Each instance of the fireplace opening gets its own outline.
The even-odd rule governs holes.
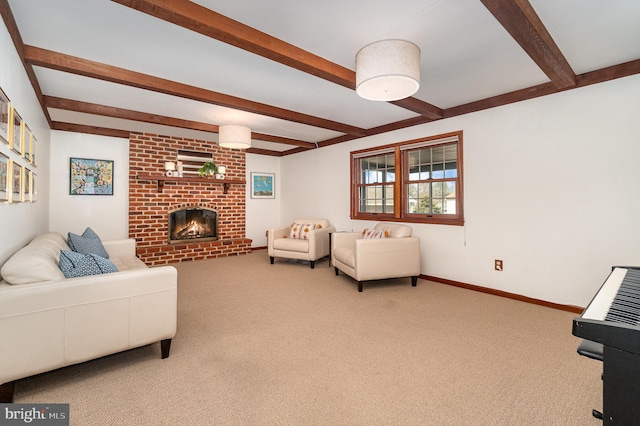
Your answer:
[[[169,225],[168,229],[169,239],[169,243],[173,244],[177,243],[209,241],[218,239],[217,212],[211,209],[197,207],[183,208],[174,210],[169,213]]]

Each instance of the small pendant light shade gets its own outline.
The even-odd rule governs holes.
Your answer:
[[[219,146],[227,148],[242,149],[246,149],[251,147],[251,129],[245,126],[233,125],[224,125],[219,127]]]
[[[403,40],[391,39],[372,43],[362,48],[356,55],[356,91],[359,96],[365,99],[379,101],[390,101],[399,100],[410,96],[418,91],[420,84],[420,48],[413,43]]]

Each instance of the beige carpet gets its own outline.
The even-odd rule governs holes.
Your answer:
[[[278,260],[270,266],[266,252],[261,250],[249,255],[175,264],[179,271],[178,331],[169,358],[161,361],[159,343],[22,380],[17,385],[15,403],[70,403],[71,425],[599,425],[589,412],[601,406],[601,363],[576,355],[577,339],[570,334],[573,314],[419,279],[417,288],[411,288],[409,278],[365,284],[364,293],[357,293],[355,282],[343,275],[337,277],[324,259],[312,271],[305,262]]]

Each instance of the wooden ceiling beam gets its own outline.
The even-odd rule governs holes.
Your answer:
[[[558,90],[576,86],[576,77],[573,70],[531,5],[528,0],[480,0],[484,5],[547,76]]]
[[[179,0],[112,0],[112,1],[209,37],[331,82],[353,90],[356,88],[356,76],[354,71],[244,24],[220,14],[196,3]],[[409,98],[390,103],[433,119],[442,119],[442,109],[415,98]]]
[[[92,134],[112,137],[129,139],[130,135],[130,131],[102,127],[61,122],[53,121],[51,127],[52,130],[67,131],[77,133]]]
[[[49,108],[65,110],[122,119],[168,126],[214,133],[219,133],[219,125],[176,118],[102,105],[48,96],[44,96],[45,105]],[[271,135],[256,132],[252,132],[252,139],[298,146],[310,149],[317,147],[314,143]]]
[[[31,46],[24,45],[24,58],[29,64],[98,79],[115,83],[208,103],[313,126],[349,134],[364,136],[365,130],[357,127],[325,119],[232,96],[144,74],[121,68]]]

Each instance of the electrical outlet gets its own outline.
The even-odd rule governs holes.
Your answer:
[[[501,260],[495,259],[494,263],[494,267],[496,271],[503,271],[503,261]]]

